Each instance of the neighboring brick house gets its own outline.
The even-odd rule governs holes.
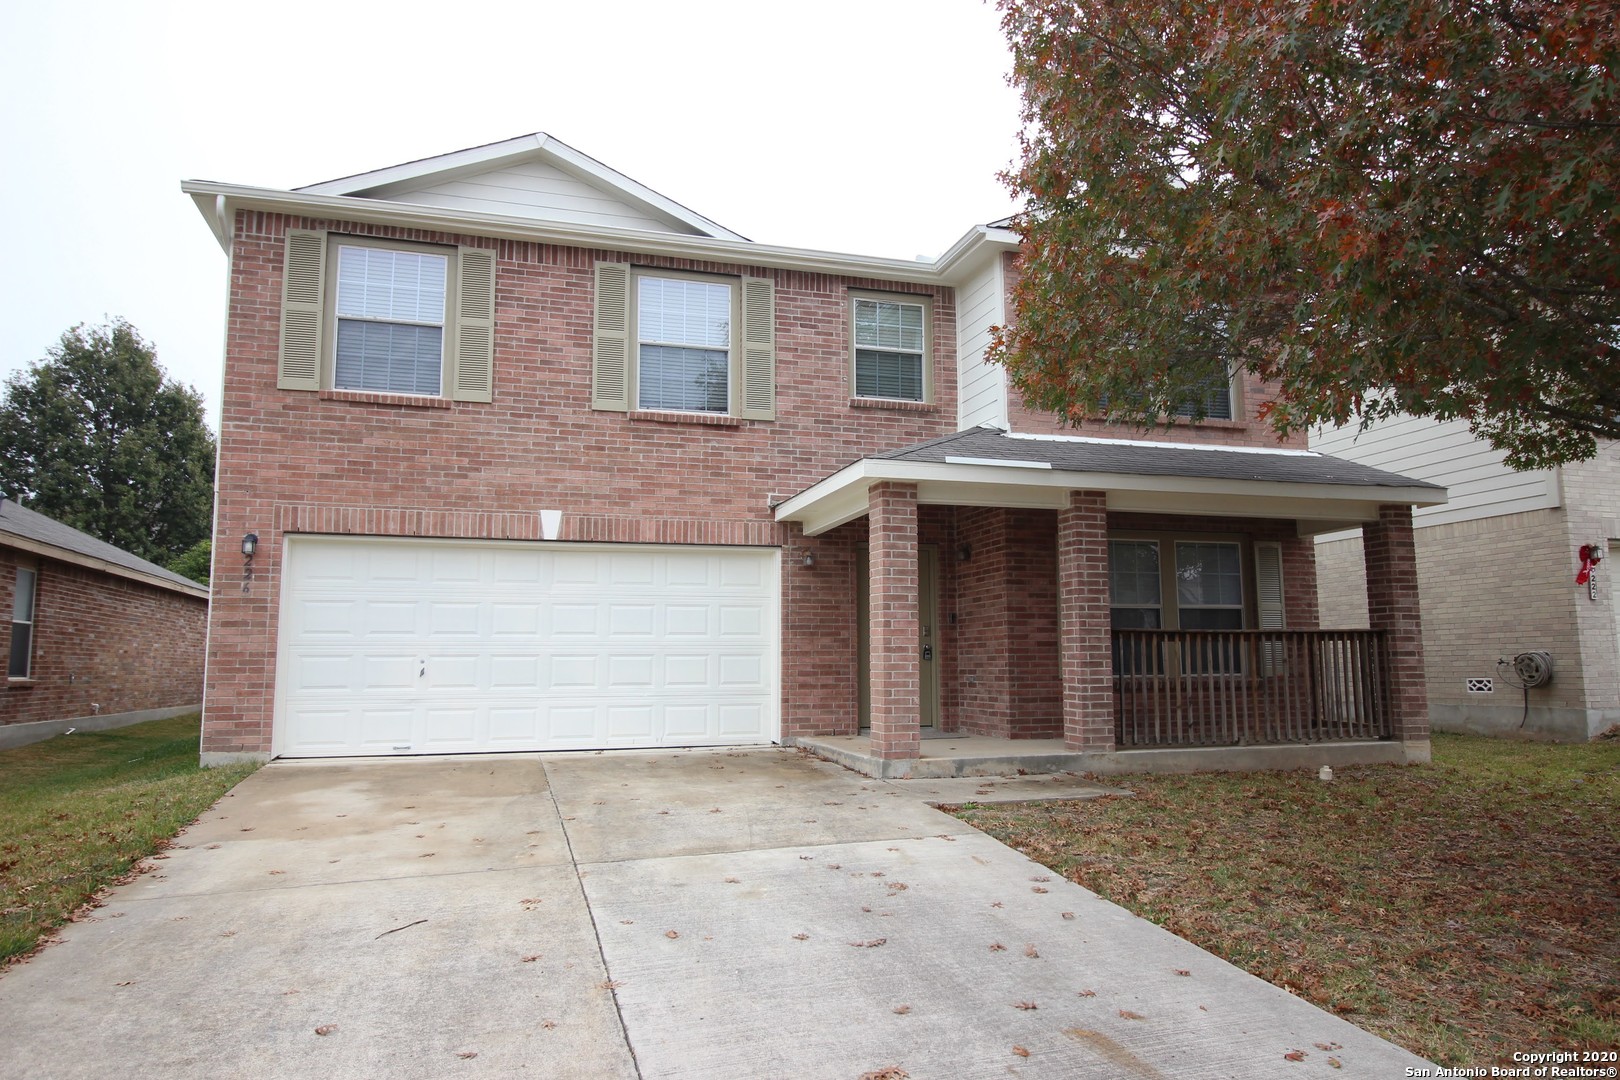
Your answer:
[[[1057,741],[1090,767],[1117,767],[1124,754],[1207,748],[1215,765],[1231,747],[1309,743],[1313,760],[1421,760],[1427,753],[1416,598],[1409,593],[1410,508],[1444,501],[1440,488],[1275,443],[1256,417],[1265,389],[1252,383],[1216,391],[1229,420],[1179,423],[1161,440],[1099,423],[1068,430],[1022,407],[983,355],[990,327],[1003,320],[1019,241],[1006,227],[977,225],[932,263],[754,244],[542,134],[289,191],[196,181],[184,184],[230,257],[230,292],[215,536],[220,559],[255,536],[242,587],[221,592],[212,615],[202,756],[211,763],[235,758],[786,743],[860,734],[876,771],[904,775],[932,732]],[[1325,636],[1316,619],[1312,533],[1364,522],[1378,541],[1366,559],[1381,599],[1374,631]]]
[[[67,728],[105,728],[199,710],[202,697],[209,592],[205,587],[9,500],[0,497],[0,609],[12,614],[0,628],[0,648],[8,657],[8,679],[0,713],[0,748],[49,738]]]
[[[1348,427],[1319,432],[1312,442],[1323,451],[1381,468],[1395,468],[1450,488],[1448,505],[1419,509],[1414,516],[1431,724],[1438,729],[1583,742],[1620,723],[1620,563],[1620,549],[1620,443],[1602,443],[1595,459],[1563,467],[1519,472],[1506,467],[1504,455],[1470,433],[1465,422],[1401,416],[1361,431]],[[1322,536],[1318,549],[1321,610],[1339,626],[1367,626],[1360,538],[1351,532]],[[1547,652],[1552,657],[1552,677],[1545,684],[1527,689],[1515,675],[1510,661],[1526,652]],[[1576,583],[1583,546],[1609,553],[1586,583]]]

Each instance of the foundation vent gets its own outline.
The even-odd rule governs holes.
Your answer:
[[[1465,680],[1466,691],[1471,694],[1479,694],[1494,693],[1494,679],[1487,677],[1482,678],[1469,678]]]

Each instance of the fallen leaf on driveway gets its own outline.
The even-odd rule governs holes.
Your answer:
[[[1039,958],[1039,952],[1033,944],[1027,944],[1024,950],[1024,955],[1029,959]]]
[[[1029,1011],[1037,1010],[1038,1006],[1034,1002],[1024,1001],[1013,1003],[1013,1007],[1020,1010]]]
[[[428,853],[423,853],[418,856],[420,858],[424,858],[433,857],[435,853],[433,852],[426,852]]]
[[[1190,977],[1190,971],[1185,969],[1174,969],[1174,975],[1185,977]]]
[[[314,1029],[314,1033],[319,1036],[326,1036],[338,1030],[338,1025],[334,1024],[320,1025]]]
[[[893,1007],[892,1012],[897,1015],[907,1015],[911,1010],[911,1006],[907,1004],[903,1004]]]
[[[1038,885],[1032,887],[1031,891],[1038,894],[1044,894],[1050,891],[1044,887]]]
[[[1089,989],[1085,989],[1078,992],[1078,996],[1090,998],[1096,996],[1096,991]]]
[[[724,880],[725,883],[729,883],[733,884],[740,883],[740,879],[735,877],[726,877]]]
[[[472,1059],[478,1057],[478,1052],[474,1051],[464,1051],[457,1054],[458,1058],[463,1059]]]
[[[1300,1050],[1295,1049],[1283,1055],[1285,1060],[1299,1062],[1305,1060],[1307,1054]]]
[[[666,937],[670,939],[677,939],[681,936],[676,930],[668,930],[665,934]]]
[[[526,963],[531,963],[540,959],[543,954],[532,954],[521,957],[521,962]]]
[[[136,984],[134,980],[119,982],[114,985],[121,987],[125,987],[132,986]]]
[[[793,935],[793,940],[803,941],[809,939],[809,935],[805,933],[800,933]]]
[[[851,947],[866,948],[872,948],[879,947],[886,944],[886,938],[876,938],[865,941],[847,942]]]
[[[1118,1011],[1118,1015],[1122,1018],[1133,1020],[1141,1021],[1146,1019],[1146,1017],[1133,1011],[1123,1009]]]
[[[1026,1058],[1030,1056],[1030,1051],[1027,1049],[1019,1045],[1014,1045],[1012,1048],[1012,1053],[1018,1056]]]
[[[599,984],[599,988],[611,990],[621,987],[623,983],[619,981],[608,979]]]
[[[1333,1069],[1338,1069],[1342,1068],[1342,1063],[1337,1058],[1331,1057],[1327,1057],[1327,1062]]]
[[[996,952],[1006,951],[1006,946],[999,943],[992,943],[989,947],[989,951]]]
[[[1332,1051],[1342,1049],[1342,1044],[1332,1043],[1315,1042],[1315,1047],[1324,1051]]]
[[[898,1066],[889,1066],[867,1072],[862,1074],[859,1080],[906,1080],[911,1075]]]
[[[553,1030],[558,1026],[555,1020],[547,1019],[541,1022],[541,1027],[546,1030]]]
[[[1076,917],[1074,912],[1062,912],[1061,917],[1065,920],[1072,920]]]

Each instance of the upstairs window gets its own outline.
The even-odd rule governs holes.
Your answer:
[[[854,388],[856,397],[922,402],[928,399],[929,309],[926,301],[857,296],[852,301],[852,325]]]
[[[30,567],[17,566],[15,572],[15,578],[8,675],[11,679],[28,679],[31,672],[31,650],[36,588],[36,571]]]
[[[429,396],[441,395],[450,261],[449,255],[339,243],[336,250],[334,360],[332,385],[335,389]]]
[[[496,255],[491,249],[434,245],[296,229],[287,232],[283,267],[281,327],[276,386],[282,390],[386,395],[473,402],[492,400]]]
[[[1194,393],[1202,399],[1202,419],[1217,420],[1230,420],[1234,418],[1233,398],[1230,377],[1223,378],[1216,376],[1203,383]],[[1200,410],[1194,402],[1188,401],[1178,406],[1173,413],[1174,417],[1187,419],[1198,418]]]
[[[730,377],[735,319],[735,289],[727,281],[637,276],[636,333],[637,350],[636,397],[637,409],[652,410],[728,413],[731,399]]]

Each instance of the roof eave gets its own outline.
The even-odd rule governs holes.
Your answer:
[[[220,219],[228,223],[236,208],[415,228],[587,248],[658,255],[933,285],[948,284],[935,263],[818,251],[710,237],[573,224],[343,196],[283,191],[192,179],[181,183],[182,191],[191,196],[218,239]],[[229,251],[228,235],[220,243]]]
[[[1343,528],[1377,519],[1379,505],[1430,506],[1447,501],[1442,489],[1354,484],[1301,483],[1200,477],[1084,472],[1060,468],[1033,469],[1023,465],[960,464],[865,458],[844,468],[776,506],[776,520],[798,522],[808,536],[823,533],[868,513],[870,485],[883,481],[916,483],[919,504],[1061,509],[1073,489],[1106,491],[1110,511],[1294,519],[1303,535]]]
[[[35,555],[103,572],[206,601],[210,599],[210,589],[193,583],[184,584],[90,555],[74,551],[32,538],[0,530],[0,546],[9,547]]]

